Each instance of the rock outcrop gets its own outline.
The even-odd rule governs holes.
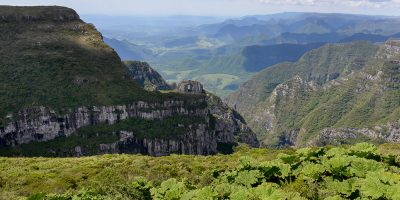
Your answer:
[[[177,87],[177,91],[181,93],[194,94],[203,94],[204,92],[203,86],[200,82],[196,81],[189,80],[185,80],[185,81],[180,82]]]

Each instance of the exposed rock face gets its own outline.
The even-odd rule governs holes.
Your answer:
[[[203,85],[199,82],[198,81],[186,80],[187,81],[182,81],[182,82],[178,84],[177,89],[178,92],[192,94],[203,94],[204,92]]]
[[[381,140],[384,142],[389,142],[400,143],[400,121],[396,123],[392,123],[382,126],[376,126],[372,128],[327,128],[320,132],[316,139],[310,141],[308,145],[324,145],[331,144],[337,145],[346,144],[349,139],[353,139],[358,140],[356,139],[364,138],[374,140]]]
[[[223,143],[230,143],[233,141],[247,144],[253,147],[258,147],[259,143],[255,135],[252,131],[247,125],[242,116],[234,110],[230,108],[227,104],[223,103],[221,99],[211,94],[207,94],[208,109],[210,113],[215,117],[215,123],[216,137],[218,138],[218,142]],[[228,133],[233,132],[237,134],[230,134]]]
[[[133,117],[147,119],[160,119],[175,115],[198,116],[207,116],[207,109],[196,109],[192,110],[186,109],[183,101],[167,101],[163,103],[155,103],[137,102],[130,105],[81,107],[74,110],[68,114],[62,115],[58,114],[54,111],[43,107],[39,107],[23,110],[16,116],[17,120],[0,129],[0,143],[2,147],[34,142],[48,141],[60,136],[69,136],[81,127],[99,124],[101,123],[114,124],[122,120]]]
[[[40,142],[49,141],[62,136],[68,137],[75,133],[79,128],[103,123],[110,124],[114,124],[128,118],[161,119],[167,117],[181,115],[191,117],[197,116],[207,118],[208,124],[202,124],[194,125],[190,131],[183,135],[180,135],[174,138],[137,138],[134,133],[126,132],[119,133],[120,140],[110,144],[101,144],[97,153],[139,153],[157,156],[166,155],[173,153],[182,154],[198,154],[205,155],[217,153],[217,145],[220,143],[245,143],[256,148],[259,145],[255,135],[246,125],[240,116],[224,104],[221,104],[219,97],[217,102],[208,106],[209,107],[190,109],[186,108],[183,101],[166,101],[163,103],[154,103],[138,102],[128,105],[92,107],[81,107],[74,110],[67,114],[61,115],[52,110],[42,107],[37,107],[23,110],[15,117],[17,120],[0,129],[0,147],[11,147],[32,142]],[[82,146],[73,147],[68,151],[60,154],[57,156],[75,156],[88,155],[93,154]],[[207,99],[208,103],[213,101]]]
[[[117,152],[130,153],[137,153],[148,154],[154,156],[163,156],[168,155],[172,153],[179,154],[206,155],[214,154],[217,150],[217,141],[214,133],[211,132],[211,135],[207,130],[207,125],[203,124],[176,139],[145,139],[135,138],[134,133],[128,132],[124,132],[124,137],[121,137],[120,141],[114,143],[108,144],[104,144],[100,145],[100,153],[113,153]]]
[[[159,73],[152,68],[151,68],[149,64],[145,62],[135,61],[125,61],[124,64],[128,67],[129,71],[129,73],[133,79],[137,82],[145,89],[150,91],[161,90],[168,90],[172,88],[173,87],[169,86]]]

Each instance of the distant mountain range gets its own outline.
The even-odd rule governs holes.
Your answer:
[[[294,13],[290,14],[282,14],[262,16],[250,16],[235,20],[227,20],[224,22],[212,25],[200,26],[204,32],[211,32],[206,29],[214,30],[214,34],[218,37],[231,36],[236,39],[238,39],[250,36],[256,36],[261,33],[265,35],[266,38],[271,38],[276,37],[284,33],[311,34],[316,34],[337,33],[345,35],[352,35],[357,33],[361,33],[385,35],[391,35],[400,32],[399,26],[400,22],[399,18],[379,16],[352,15],[346,14],[331,14],[309,13]]]
[[[145,47],[145,46],[136,45],[129,42],[130,41],[122,40],[112,39],[105,37],[104,42],[112,47],[118,54],[120,56],[122,60],[146,60],[152,57],[153,56],[153,52]]]
[[[170,19],[147,19],[155,26],[135,28],[135,32],[148,30],[148,34],[133,32],[128,32],[131,28],[127,26],[120,30],[108,26],[104,33],[106,37],[119,38],[105,41],[120,54],[123,59],[131,59],[147,61],[170,82],[175,82],[185,79],[207,80],[204,86],[209,90],[224,96],[230,93],[254,74],[279,62],[294,62],[306,52],[327,43],[346,43],[358,41],[368,41],[374,43],[382,43],[391,38],[400,38],[400,18],[396,17],[339,14],[301,13],[281,13],[270,15],[261,15],[215,21],[209,18],[202,18],[197,21],[193,19],[184,20],[186,27],[171,23],[175,29],[165,28],[161,21],[177,22],[179,17],[176,16]],[[138,25],[136,21],[132,24]]]

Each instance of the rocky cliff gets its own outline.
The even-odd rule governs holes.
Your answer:
[[[89,155],[107,153],[140,153],[154,155],[167,155],[172,153],[197,154],[207,155],[216,153],[223,147],[244,143],[254,146],[258,145],[255,136],[242,119],[224,104],[210,104],[209,98],[206,94],[194,95],[174,93],[165,93],[146,91],[132,77],[132,72],[121,61],[116,52],[104,43],[101,35],[94,26],[83,22],[73,10],[61,7],[18,7],[0,6],[1,21],[0,27],[0,63],[2,74],[0,78],[0,155],[69,156]],[[136,77],[146,77],[149,72],[156,74],[156,72],[148,69],[133,71]]]
[[[84,145],[71,145],[66,148],[51,148],[46,150],[54,153],[48,155],[59,156],[77,156],[108,153],[139,153],[157,156],[175,153],[207,155],[218,153],[218,145],[235,145],[239,143],[244,143],[254,147],[259,145],[254,133],[247,126],[242,118],[219,100],[215,103],[216,96],[208,96],[199,100],[208,106],[201,108],[188,108],[183,101],[166,101],[162,103],[155,103],[137,102],[130,105],[81,107],[70,111],[70,113],[61,115],[53,110],[43,107],[37,107],[23,110],[13,117],[19,120],[11,122],[5,127],[0,129],[0,148],[10,149],[11,153],[13,148],[23,148],[25,144],[35,143],[37,145],[45,145],[60,137],[65,138],[65,142],[81,128],[105,124],[110,125],[117,124],[129,119],[134,118],[153,120],[157,119],[162,120],[169,117],[180,116],[187,118],[197,118],[205,119],[198,123],[189,124],[189,128],[183,133],[171,133],[172,137],[138,135],[127,130],[112,130],[108,134],[116,134],[118,139],[98,144],[96,150],[90,149]],[[176,126],[184,126],[178,121]]]

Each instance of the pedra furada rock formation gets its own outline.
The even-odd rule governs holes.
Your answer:
[[[175,92],[162,93],[157,91],[147,91],[136,80],[149,81],[157,85],[167,86],[159,75],[154,79],[150,76],[159,74],[152,70],[141,69],[146,75],[141,76],[135,69],[124,64],[114,50],[105,44],[101,35],[93,25],[83,22],[74,10],[63,7],[22,7],[0,6],[0,65],[2,72],[0,79],[0,155],[11,156],[79,156],[109,153],[138,153],[156,156],[174,154],[188,154],[207,155],[222,152],[229,153],[233,146],[242,143],[257,147],[258,143],[255,135],[240,115],[221,101],[218,97],[205,92],[191,94]]]

